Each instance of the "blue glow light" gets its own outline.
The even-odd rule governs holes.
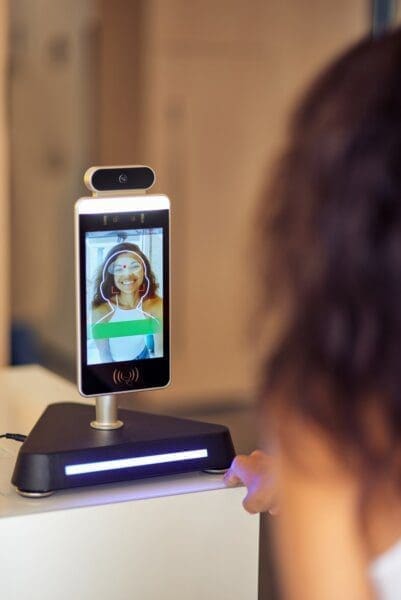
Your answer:
[[[209,455],[207,449],[197,449],[199,450],[183,451],[154,455],[132,457],[123,459],[118,459],[88,463],[69,465],[65,465],[65,474],[69,476],[73,475],[116,470],[120,469],[144,466],[182,461],[205,458]]]

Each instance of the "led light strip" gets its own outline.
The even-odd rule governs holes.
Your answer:
[[[116,470],[121,469],[160,464],[205,458],[209,455],[207,449],[197,449],[199,450],[184,451],[169,453],[111,460],[65,466],[65,474],[68,476],[74,475]]]

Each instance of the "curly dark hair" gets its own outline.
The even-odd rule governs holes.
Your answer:
[[[375,39],[365,39],[341,57],[315,81],[294,114],[289,129],[289,142],[261,204],[262,240],[264,299],[270,344],[265,354],[262,388],[263,399],[279,410],[289,411],[306,421],[320,427],[343,458],[353,456],[361,473],[383,472],[401,477],[400,459],[401,437],[401,33],[399,29]]]
[[[97,307],[105,303],[105,301],[101,293],[100,287],[103,279],[103,273],[104,267],[109,261],[111,266],[115,259],[111,261],[110,258],[115,254],[125,252],[133,252],[139,255],[145,264],[146,268],[147,276],[149,280],[149,290],[147,294],[147,299],[151,299],[156,297],[156,293],[158,286],[156,279],[151,267],[149,259],[146,256],[136,244],[126,242],[115,245],[106,256],[102,266],[100,267],[96,282],[96,290],[92,304],[93,307]],[[106,275],[102,287],[103,295],[111,300],[113,296],[121,292],[114,290],[114,275],[107,270],[106,271]]]

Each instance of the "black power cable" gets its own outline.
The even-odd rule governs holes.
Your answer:
[[[1,438],[11,439],[19,442],[23,442],[26,440],[27,436],[21,434],[11,433],[4,433],[6,434],[1,434],[0,437]]]

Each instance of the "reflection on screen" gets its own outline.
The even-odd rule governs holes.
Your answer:
[[[87,365],[163,357],[163,332],[162,325],[163,303],[163,234],[161,228],[114,231],[88,232],[85,237],[86,249],[86,297],[87,319]]]

